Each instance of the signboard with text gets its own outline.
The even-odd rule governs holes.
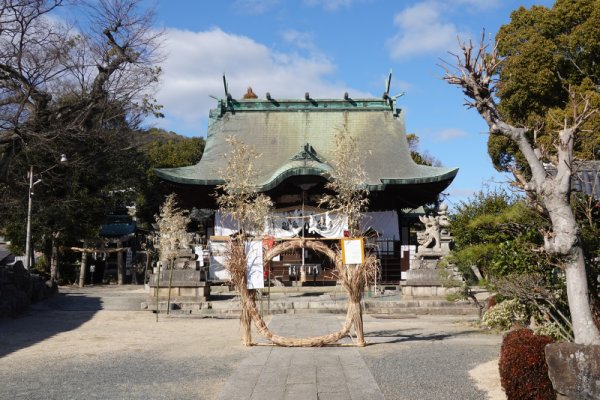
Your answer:
[[[364,261],[364,247],[363,238],[350,238],[341,240],[342,258],[343,263],[347,265],[358,264],[362,264]]]

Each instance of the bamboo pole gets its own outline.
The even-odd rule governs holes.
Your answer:
[[[155,291],[156,297],[156,322],[158,322],[159,306],[159,299],[160,279],[160,271],[161,263],[159,260],[157,264],[158,266],[157,279],[157,283]]]
[[[170,309],[171,292],[172,286],[172,281],[174,265],[174,259],[168,261],[170,266],[169,286],[168,287],[168,294],[167,311],[167,315],[169,315]]]

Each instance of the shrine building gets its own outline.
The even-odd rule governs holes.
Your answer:
[[[225,170],[227,161],[224,155],[232,149],[226,139],[232,135],[245,144],[253,146],[263,155],[253,164],[258,174],[256,184],[258,191],[270,197],[274,204],[274,211],[266,233],[276,240],[305,236],[334,240],[344,236],[344,220],[319,208],[319,202],[324,192],[335,149],[334,135],[340,131],[355,138],[363,154],[369,198],[368,209],[360,228],[371,233],[372,242],[382,261],[382,282],[397,283],[409,267],[411,245],[415,245],[410,229],[423,205],[436,202],[441,192],[448,187],[458,172],[457,168],[433,167],[416,164],[411,158],[402,111],[396,107],[396,102],[386,94],[381,98],[355,99],[345,94],[341,99],[313,99],[307,92],[304,99],[276,99],[267,94],[265,99],[251,98],[235,99],[226,93],[226,98],[218,101],[218,106],[210,111],[205,149],[201,160],[195,165],[179,168],[157,169],[156,173],[178,197],[182,207],[193,209],[198,218],[200,235],[208,246],[235,232],[235,226],[218,212],[215,194],[216,186],[224,183],[219,172]],[[317,254],[283,254],[271,263],[272,274],[285,283],[298,277],[296,266],[314,265],[309,281],[324,282],[328,280],[328,267]],[[222,280],[217,267],[211,265],[211,279]]]

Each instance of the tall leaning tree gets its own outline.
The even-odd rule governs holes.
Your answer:
[[[32,224],[32,237],[37,246],[51,238],[53,249],[70,234],[73,240],[93,235],[106,211],[108,193],[133,186],[127,180],[132,174],[132,154],[129,136],[147,114],[159,114],[151,95],[159,74],[161,32],[153,30],[153,15],[140,0],[1,0],[0,5],[0,216],[0,233],[19,243],[25,236],[24,227],[28,188],[27,173],[32,165],[37,180],[43,172],[43,179],[35,188],[35,219]],[[68,165],[55,166],[63,152],[69,157]],[[77,15],[77,23],[69,23],[69,15]]]
[[[512,13],[510,23],[502,27],[494,42],[487,43],[484,36],[477,47],[470,42],[462,42],[454,63],[444,63],[446,73],[443,79],[461,88],[467,99],[466,106],[476,109],[488,125],[490,135],[488,149],[496,167],[513,173],[516,185],[522,188],[531,200],[531,204],[543,212],[551,222],[551,229],[544,233],[544,250],[559,260],[565,272],[567,291],[575,342],[581,344],[600,344],[600,332],[593,319],[585,261],[578,225],[571,204],[571,180],[579,158],[595,158],[594,143],[598,143],[598,107],[600,103],[600,0],[558,0],[551,9],[543,7],[521,8]]]
[[[150,90],[157,81],[160,71],[158,67],[161,33],[152,28],[153,13],[142,8],[141,0],[107,0],[68,2],[64,0],[3,0],[0,4],[0,182],[7,182],[13,161],[19,156],[37,149],[54,154],[58,151],[53,144],[60,140],[69,141],[99,135],[102,131],[134,127],[145,115],[156,111]],[[58,12],[61,8],[77,12],[80,25],[75,27],[64,20]]]

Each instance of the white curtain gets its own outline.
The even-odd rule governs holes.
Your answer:
[[[347,217],[338,214],[326,212],[305,211],[303,218],[301,209],[287,212],[276,212],[267,218],[262,236],[272,236],[276,238],[291,238],[301,236],[303,224],[308,224],[308,233],[315,233],[326,238],[344,238],[344,231],[348,229]],[[376,231],[380,238],[400,240],[398,216],[396,211],[366,212],[360,222],[361,233],[370,230]],[[215,215],[215,236],[230,236],[239,230],[237,222],[217,211]]]
[[[344,237],[344,231],[348,229],[347,217],[327,212],[321,212],[305,211],[303,218],[301,209],[287,212],[274,212],[265,222],[265,227],[261,236],[272,236],[278,238],[287,238],[300,237],[302,234],[302,229],[305,223],[310,234],[317,234],[326,238],[339,238]],[[229,236],[238,231],[238,226],[237,222],[217,211],[215,214],[215,235],[220,236]]]

